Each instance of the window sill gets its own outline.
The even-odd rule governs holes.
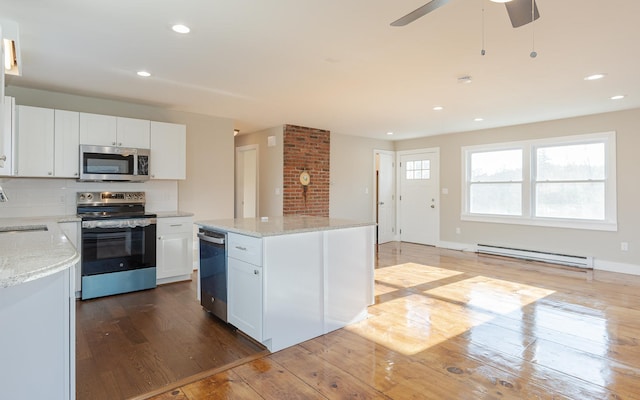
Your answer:
[[[461,220],[466,221],[492,223],[510,224],[532,226],[577,229],[603,231],[618,231],[617,222],[601,221],[569,220],[571,219],[539,218],[533,218],[509,216],[481,215],[461,214]]]

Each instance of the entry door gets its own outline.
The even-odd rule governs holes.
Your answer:
[[[251,218],[256,217],[257,213],[257,145],[245,146],[236,148],[236,218]]]
[[[399,227],[401,241],[430,245],[436,245],[439,240],[439,155],[437,150],[416,152],[400,154],[400,193],[399,205],[400,222]]]
[[[376,151],[377,190],[377,213],[378,233],[378,244],[394,241],[395,236],[395,213],[396,209],[395,204],[395,156],[393,152],[381,151]]]

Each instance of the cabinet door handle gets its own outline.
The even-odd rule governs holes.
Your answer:
[[[254,270],[254,275],[259,275],[259,271],[258,270]]]
[[[239,246],[235,246],[236,249],[243,251],[247,251],[247,248],[245,247]]]
[[[6,155],[2,155],[1,157],[0,155],[0,161],[6,161],[7,159]]]
[[[182,226],[182,224],[171,224],[170,227],[178,227]]]

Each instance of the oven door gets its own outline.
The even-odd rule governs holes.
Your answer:
[[[156,228],[155,221],[146,223],[135,222],[136,220],[111,220],[107,221],[84,221],[82,226],[82,259],[81,264],[82,276],[94,275],[152,267],[156,265]]]

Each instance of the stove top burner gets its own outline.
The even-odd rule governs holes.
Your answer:
[[[140,218],[155,218],[156,214],[150,214],[145,212],[145,192],[79,192],[77,195],[77,215],[84,220],[111,219]]]

